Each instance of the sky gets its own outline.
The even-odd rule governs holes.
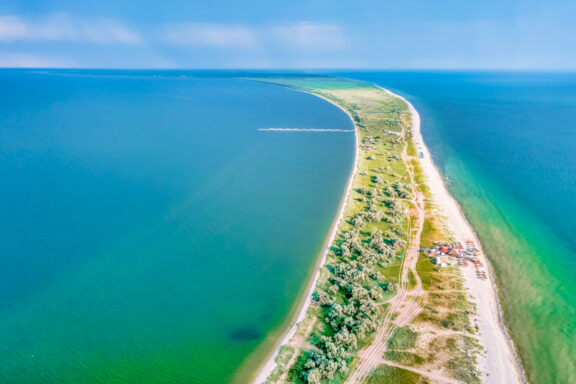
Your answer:
[[[289,1],[275,0],[168,0],[160,1],[132,0],[0,0],[0,67],[122,68],[241,69],[475,69],[576,70],[576,0],[493,0],[473,1],[451,0],[293,0]]]

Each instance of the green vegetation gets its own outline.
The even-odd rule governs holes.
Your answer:
[[[458,268],[437,268],[426,254],[421,253],[418,260],[416,270],[422,282],[423,289],[428,291],[427,299],[422,312],[412,323],[416,325],[458,332],[468,332],[470,337],[457,333],[434,337],[424,348],[417,348],[410,351],[398,351],[394,350],[386,352],[385,359],[407,366],[420,366],[430,361],[447,368],[449,375],[455,379],[468,383],[480,383],[479,374],[476,364],[480,347],[477,341],[473,336],[476,332],[470,321],[470,315],[474,313],[475,309],[474,305],[470,303],[464,290],[463,281]],[[412,164],[417,182],[416,189],[424,194],[427,199],[425,206],[426,215],[421,240],[421,248],[431,248],[437,242],[450,243],[451,235],[444,223],[443,218],[436,213],[434,205],[430,201],[430,193],[420,166],[416,160]],[[409,142],[408,152],[413,144]]]
[[[387,351],[383,353],[386,360],[394,361],[400,364],[408,366],[412,366],[421,365],[425,363],[426,359],[421,356],[414,353],[402,351],[403,352],[393,351]]]
[[[277,364],[276,368],[268,378],[267,377],[266,383],[273,383],[280,379],[280,378],[284,373],[283,369],[290,360],[296,351],[290,346],[285,345],[280,348],[277,358],[276,356],[276,364]]]
[[[409,326],[404,326],[406,327],[397,328],[392,336],[388,342],[388,348],[391,350],[406,350],[414,348],[418,337],[418,333],[412,330]]]
[[[453,377],[456,379],[466,383],[480,383],[481,380],[477,371],[470,369],[470,365],[476,363],[476,358],[479,348],[475,339],[465,336],[456,336],[448,340],[448,347],[451,353],[452,358],[448,361],[448,368],[451,372]]]
[[[408,229],[407,211],[409,207],[408,200],[412,198],[407,169],[401,157],[405,144],[402,137],[384,134],[386,130],[401,132],[403,127],[403,115],[407,114],[407,107],[404,102],[369,84],[336,79],[306,78],[257,79],[320,95],[341,107],[352,117],[357,129],[358,171],[353,181],[353,191],[344,212],[344,219],[341,223],[332,250],[313,296],[314,301],[320,310],[318,323],[309,339],[311,347],[300,355],[290,374],[292,380],[310,383],[339,382],[347,376],[349,365],[353,363],[357,350],[370,341],[384,314],[384,300],[397,289],[399,265],[407,243]]]
[[[430,260],[430,258],[422,254],[420,254],[416,267],[417,272],[420,277],[422,284],[424,290],[428,291],[432,289],[441,289],[441,285],[436,285],[435,287],[435,282],[439,282],[443,280],[441,279],[436,271],[436,267]]]
[[[386,360],[393,361],[406,366],[412,366],[421,365],[425,363],[426,359],[416,354],[404,351],[387,351],[384,353],[384,357]]]
[[[313,294],[313,304],[307,313],[317,319],[299,350],[295,363],[289,368],[287,383],[343,383],[356,363],[357,351],[371,342],[389,307],[388,300],[393,297],[400,284],[408,284],[411,290],[417,285],[416,275],[410,270],[407,281],[400,281],[400,272],[410,233],[415,224],[413,194],[407,164],[413,169],[416,191],[424,194],[426,215],[421,240],[421,247],[431,247],[436,241],[446,241],[449,237],[442,219],[434,210],[422,170],[417,159],[417,151],[411,139],[411,119],[405,102],[368,83],[315,76],[309,77],[261,78],[254,80],[276,84],[318,95],[339,106],[350,115],[357,128],[357,167],[352,186],[337,233]],[[446,268],[441,272],[423,252],[417,261],[416,272],[425,291],[423,310],[410,325],[396,329],[388,342],[383,358],[406,367],[420,367],[432,363],[443,367],[456,379],[472,383],[477,382],[476,357],[479,348],[475,339],[458,334],[434,337],[429,342],[419,336],[419,326],[446,331],[474,332],[469,319],[474,310],[463,291],[461,279],[456,268]],[[370,373],[366,383],[426,383],[424,377],[415,372],[386,365],[382,365]],[[281,369],[267,381],[275,384],[287,366],[283,362]],[[402,136],[386,134],[386,131],[403,132]],[[412,158],[402,159],[403,149]],[[397,318],[397,314],[390,314],[391,319]]]
[[[417,354],[410,351],[415,349],[419,335],[418,332],[414,331],[410,326],[404,326],[406,327],[397,328],[388,342],[388,349],[384,354],[384,359],[398,363],[407,366],[412,366],[421,365],[427,362],[425,358]]]
[[[409,289],[413,289],[416,285],[417,283],[416,278],[412,270],[411,269],[408,273],[409,287]]]
[[[425,383],[422,377],[418,374],[414,372],[391,366],[381,365],[372,372],[364,383],[365,384],[388,384],[392,383],[413,384],[421,384]]]

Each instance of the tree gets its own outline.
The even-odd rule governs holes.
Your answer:
[[[322,377],[320,370],[321,369],[316,368],[307,372],[305,379],[306,382],[312,384],[317,384],[321,383]]]
[[[365,222],[363,218],[363,215],[359,214],[355,219],[354,222],[354,227],[356,228],[360,228],[364,226],[365,224]]]
[[[374,287],[370,289],[369,293],[371,298],[376,301],[379,301],[383,299],[383,296],[382,289],[378,287]]]
[[[393,187],[396,192],[397,196],[404,199],[408,199],[411,198],[412,194],[411,193],[411,189],[410,185],[400,182],[398,182],[393,185]]]
[[[313,294],[313,299],[319,303],[320,305],[324,307],[332,305],[335,301],[334,297],[330,296],[328,293],[323,290],[319,289],[317,289]]]

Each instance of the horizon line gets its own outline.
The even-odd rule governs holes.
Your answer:
[[[0,67],[0,70],[79,70],[77,71],[88,70],[119,71],[123,70],[138,71],[231,71],[246,72],[250,71],[263,72],[301,72],[305,71],[316,72],[346,72],[350,71],[361,72],[541,72],[576,73],[576,68],[570,69],[546,68],[428,68],[424,67],[420,68],[357,68],[350,67],[336,68],[223,68],[162,68],[158,67],[142,68],[120,67]]]

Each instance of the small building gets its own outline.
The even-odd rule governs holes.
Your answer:
[[[440,255],[432,258],[433,263],[440,267],[444,267],[448,266],[449,262],[448,258],[449,257]]]
[[[435,264],[440,267],[455,266],[458,260],[447,255],[435,255],[432,259],[431,261]]]

